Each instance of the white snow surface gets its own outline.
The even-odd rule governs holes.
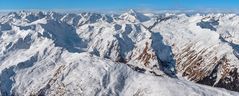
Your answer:
[[[35,64],[31,67],[20,70],[14,71],[17,73],[14,78],[15,82],[11,91],[14,91],[14,94],[22,94],[26,95],[37,94],[53,95],[80,96],[78,95],[86,96],[90,96],[94,95],[101,96],[134,96],[132,95],[141,96],[205,96],[234,96],[239,93],[229,91],[222,89],[214,88],[197,84],[187,81],[185,81],[168,77],[156,77],[156,76],[139,73],[133,70],[124,64],[116,63],[110,60],[106,59],[100,59],[99,57],[93,56],[87,53],[74,54],[67,52],[63,52],[61,59],[59,63],[54,62],[50,59],[46,59]],[[51,87],[46,87],[49,83]],[[44,88],[48,88],[47,90],[43,90]]]
[[[233,68],[239,68],[238,61],[238,54],[239,52],[237,44],[239,44],[239,27],[239,16],[232,14],[198,14],[194,15],[180,14],[148,14],[139,13],[132,10],[121,15],[116,14],[110,15],[94,13],[81,13],[77,14],[71,13],[67,14],[63,13],[49,12],[12,12],[0,18],[0,90],[2,96],[8,96],[12,95],[21,96],[37,95],[56,96],[142,96],[237,96],[239,93],[230,91],[224,89],[201,85],[182,79],[181,74],[185,71],[181,70],[176,74],[174,70],[181,69],[187,58],[182,58],[182,62],[177,64],[173,55],[182,54],[183,50],[188,44],[193,45],[189,48],[199,53],[206,48],[206,52],[201,54],[208,65],[207,70],[214,66],[209,64],[214,57],[221,58],[226,55],[230,59],[228,67]],[[137,70],[133,70],[132,66],[138,68],[142,69],[146,72],[140,72]],[[177,75],[180,78],[172,78]],[[222,77],[218,76],[217,81]],[[216,20],[219,20],[219,25]],[[207,18],[213,18],[213,20]],[[205,68],[206,65],[201,68]]]

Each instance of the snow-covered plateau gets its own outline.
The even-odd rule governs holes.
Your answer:
[[[124,13],[110,14],[87,12],[76,13],[38,12],[23,11],[17,12],[10,12],[0,17],[0,96],[239,96],[239,15],[230,13],[199,13],[195,14],[181,13],[165,13],[137,12],[132,9]]]

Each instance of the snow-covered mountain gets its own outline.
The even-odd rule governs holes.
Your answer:
[[[107,95],[114,96],[129,96],[133,95],[138,96],[162,96],[190,96],[194,95],[219,96],[230,96],[239,95],[239,93],[231,91],[239,91],[239,69],[239,44],[239,16],[235,14],[226,14],[222,13],[212,14],[174,14],[168,13],[162,14],[146,13],[142,13],[131,10],[121,14],[108,14],[84,12],[79,14],[73,13],[39,12],[12,12],[1,17],[0,22],[0,85],[1,95],[5,96],[14,95],[77,95],[89,96],[96,95],[103,96]],[[215,88],[208,86],[221,87]],[[195,83],[205,84],[200,85]]]

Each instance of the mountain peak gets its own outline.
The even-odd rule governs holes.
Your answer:
[[[143,14],[132,9],[130,9],[130,10],[124,13],[120,16],[120,18],[131,22],[138,22],[136,21],[143,22],[149,20],[149,17],[148,17]]]
[[[131,9],[126,13],[133,14],[131,15],[136,14],[139,12],[135,11],[137,10]]]

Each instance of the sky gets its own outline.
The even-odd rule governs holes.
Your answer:
[[[0,10],[7,10],[36,9],[68,9],[97,10],[104,9],[108,10],[117,9],[144,9],[159,9],[172,10],[176,9],[183,10],[181,9],[187,10],[191,10],[191,9],[195,10],[199,9],[202,10],[207,9],[228,10],[232,10],[239,9],[239,0],[0,0]]]

